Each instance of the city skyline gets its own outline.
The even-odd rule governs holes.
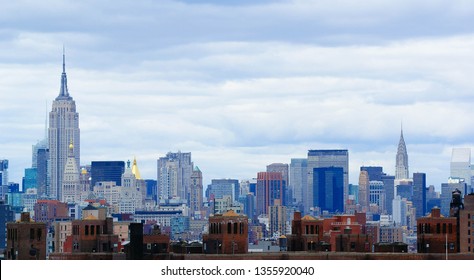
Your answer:
[[[76,3],[73,8],[49,3],[5,4],[5,24],[0,33],[1,95],[0,113],[2,131],[0,158],[10,159],[9,181],[20,182],[25,168],[31,167],[31,146],[44,137],[45,116],[58,92],[58,76],[61,72],[61,48],[66,45],[69,86],[81,116],[81,164],[89,164],[93,161],[137,159],[143,178],[156,179],[156,160],[170,152],[192,152],[194,164],[202,170],[205,187],[214,178],[252,179],[273,162],[290,163],[291,158],[304,158],[310,149],[349,149],[349,183],[358,184],[359,166],[383,166],[386,173],[395,175],[395,158],[401,122],[409,156],[410,172],[425,172],[427,185],[434,184],[438,191],[449,176],[451,153],[453,147],[474,147],[472,82],[469,76],[474,64],[474,57],[470,51],[474,45],[474,32],[468,23],[474,12],[474,7],[457,2],[368,4],[356,7],[347,2],[339,8],[327,2],[267,1],[257,4],[248,1],[222,4],[204,1],[197,3],[170,1],[161,4],[119,2],[113,7],[98,3]],[[101,19],[92,26],[90,18]]]

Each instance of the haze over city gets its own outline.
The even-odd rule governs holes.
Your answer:
[[[474,100],[473,96],[474,40],[474,5],[466,1],[396,1],[365,1],[361,5],[342,0],[338,6],[331,1],[248,1],[174,1],[146,2],[116,1],[109,3],[63,1],[11,2],[2,1],[0,36],[0,126],[2,131],[0,157],[9,159],[9,181],[20,182],[25,168],[31,166],[31,146],[45,137],[45,122],[53,99],[58,95],[62,63],[62,49],[65,44],[69,92],[74,97],[80,117],[82,165],[99,160],[124,160],[136,158],[143,178],[156,179],[156,160],[170,151],[191,152],[194,163],[202,170],[206,186],[212,178],[252,178],[272,162],[289,163],[291,158],[305,158],[309,149],[349,149],[349,183],[357,183],[360,165],[383,165],[385,173],[394,174],[395,158],[402,123],[409,156],[410,172],[426,172],[427,183],[438,187],[449,178],[449,164],[452,147],[473,147]]]

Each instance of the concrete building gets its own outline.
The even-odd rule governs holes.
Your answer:
[[[288,164],[280,163],[272,163],[272,164],[266,166],[266,172],[278,172],[282,174],[282,178],[286,187],[285,192],[285,199],[284,199],[288,205],[292,203],[293,199],[293,190],[289,188],[289,166]]]
[[[205,213],[203,211],[203,179],[201,170],[196,166],[191,176],[190,192],[189,203],[190,212],[190,216],[195,219],[202,219],[205,217]]]
[[[286,206],[282,206],[280,200],[275,200],[274,204],[273,206],[269,206],[269,226],[270,224],[269,233],[270,237],[279,237],[279,236],[287,234],[287,228],[286,230],[287,224],[287,208]]]
[[[370,203],[369,198],[369,190],[370,192],[369,183],[369,175],[367,171],[365,170],[361,170],[359,176],[359,203],[362,208],[363,212],[367,212]]]
[[[76,166],[80,166],[80,140],[79,115],[76,111],[76,105],[74,100],[69,94],[67,84],[67,78],[65,68],[65,56],[63,52],[63,71],[61,77],[61,83],[59,95],[55,99],[52,104],[52,110],[49,114],[49,127],[48,131],[49,149],[50,184],[48,194],[50,198],[60,200],[63,198],[62,191],[62,186],[65,166],[68,158],[69,146],[72,142],[75,147],[73,153],[73,157],[75,160]]]
[[[68,216],[69,211],[67,203],[61,202],[57,200],[45,200],[39,199],[34,207],[35,216],[35,220],[38,222],[50,223],[58,219],[69,219],[69,214]]]

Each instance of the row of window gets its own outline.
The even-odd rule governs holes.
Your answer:
[[[423,223],[418,225],[418,233],[422,234],[423,233],[429,234],[430,233],[434,233],[438,234],[442,233],[444,234],[449,233],[449,234],[453,233],[453,228],[452,224],[448,224],[444,223],[442,225],[439,223],[436,224],[436,228],[434,229],[431,228],[431,224],[427,223]],[[448,227],[448,231],[447,233],[447,229]]]
[[[244,223],[241,222],[235,223],[228,222],[227,225],[227,234],[244,234]],[[222,234],[222,228],[221,223],[211,223],[209,227],[209,233],[212,234]]]

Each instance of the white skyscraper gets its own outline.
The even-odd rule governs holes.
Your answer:
[[[471,166],[471,148],[452,148],[452,155],[450,165],[450,177],[464,179],[465,182],[469,187],[471,184],[472,171]]]
[[[61,77],[61,83],[60,92],[52,104],[52,110],[49,114],[49,127],[48,132],[50,165],[49,163],[50,179],[50,185],[48,189],[48,194],[51,198],[62,199],[62,185],[64,170],[68,156],[68,147],[71,142],[74,146],[74,157],[77,166],[80,166],[80,142],[79,115],[76,111],[76,107],[75,102],[69,94],[67,86],[67,78],[65,70],[65,57],[63,52],[63,71]]]

